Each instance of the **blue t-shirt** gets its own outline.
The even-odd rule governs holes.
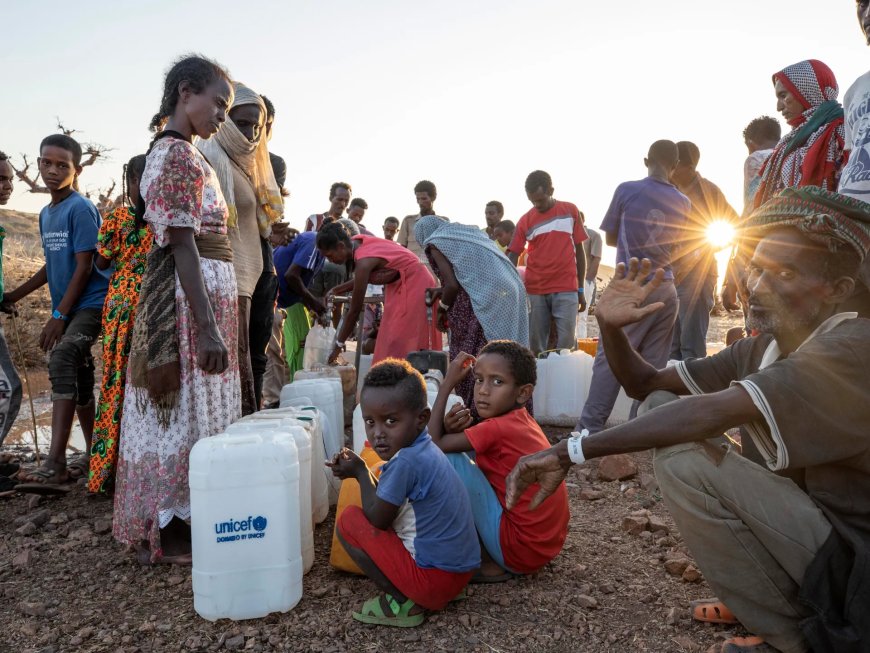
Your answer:
[[[291,291],[285,278],[285,274],[290,267],[294,263],[303,269],[301,276],[303,284],[307,287],[313,277],[323,264],[324,257],[315,246],[317,231],[299,233],[289,245],[279,247],[274,250],[273,258],[279,286],[278,301],[278,307],[286,308],[300,302],[300,297]]]
[[[420,568],[435,568],[449,572],[462,573],[478,568],[481,562],[479,542],[472,515],[470,501],[465,487],[445,455],[433,442],[425,428],[410,447],[403,448],[382,467],[377,492],[379,498],[401,508],[392,526]]]
[[[664,269],[666,279],[674,279],[671,267],[673,247],[679,242],[682,232],[687,228],[691,201],[673,185],[650,177],[640,180],[621,183],[617,188],[601,227],[603,231],[617,234],[617,263],[627,263],[631,257],[651,259],[653,270],[660,267]]]
[[[46,264],[47,278],[53,309],[57,308],[61,302],[77,266],[75,255],[79,253],[96,250],[101,218],[93,202],[74,191],[57,205],[43,207],[39,217],[39,226]],[[70,313],[87,308],[102,308],[107,292],[111,269],[103,271],[94,266],[88,283]]]

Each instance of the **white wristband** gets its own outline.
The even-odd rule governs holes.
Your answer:
[[[580,432],[572,432],[567,441],[568,454],[570,459],[573,464],[583,464],[586,460],[582,446],[583,439],[589,435],[588,429],[584,429]]]

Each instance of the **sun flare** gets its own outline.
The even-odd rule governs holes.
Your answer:
[[[733,243],[735,235],[735,229],[733,225],[724,220],[716,220],[709,224],[707,228],[706,236],[709,243],[713,245],[716,249],[723,249],[729,246]]]

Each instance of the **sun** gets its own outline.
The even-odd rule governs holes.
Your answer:
[[[706,232],[706,237],[709,243],[717,250],[726,248],[733,243],[735,235],[735,229],[733,225],[724,220],[717,220],[710,223]]]

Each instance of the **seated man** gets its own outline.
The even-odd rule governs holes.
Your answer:
[[[761,335],[740,340],[714,356],[679,363],[674,367],[657,371],[632,350],[622,328],[661,308],[645,301],[663,277],[659,269],[649,284],[650,262],[620,264],[614,280],[599,301],[597,315],[608,361],[628,393],[655,410],[625,424],[593,435],[575,434],[548,450],[521,459],[508,480],[506,505],[513,508],[529,484],[542,484],[532,503],[537,505],[561,484],[571,464],[600,456],[655,448],[655,469],[664,500],[709,584],[745,627],[757,637],[723,644],[722,651],[806,651],[843,653],[865,651],[870,637],[870,565],[870,450],[867,372],[870,367],[870,321],[837,310],[852,291],[859,265],[870,247],[870,205],[813,187],[787,190],[758,209],[748,220],[748,237],[757,241],[748,272],[749,325]],[[764,456],[769,470],[704,440],[743,424]],[[699,395],[665,403],[686,394]]]

